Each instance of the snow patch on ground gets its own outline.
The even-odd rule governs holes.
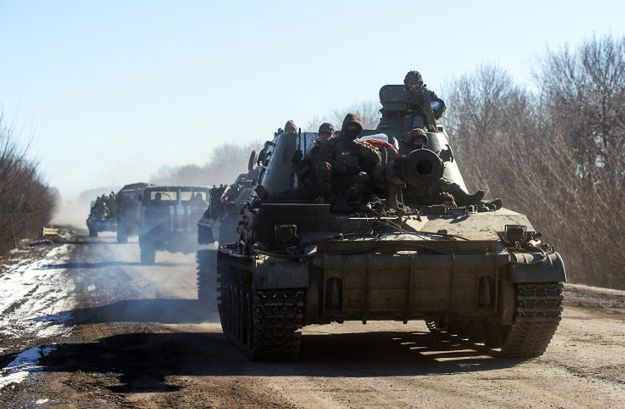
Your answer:
[[[65,244],[51,249],[42,257],[25,250],[14,251],[6,265],[0,265],[0,340],[6,345],[13,339],[20,343],[36,343],[38,339],[47,339],[51,337],[68,335],[70,330],[66,323],[71,317],[67,312],[75,306],[75,300],[73,296],[74,285],[65,272],[65,264],[70,261],[71,245]],[[7,367],[0,369],[0,389],[9,384],[18,383],[24,380],[30,372],[37,369],[37,362],[41,356],[49,353],[52,347],[35,347],[20,353]]]
[[[37,347],[29,349],[17,355],[13,361],[0,371],[0,390],[8,385],[22,382],[26,379],[29,373],[41,370],[41,367],[38,365],[41,358],[46,356],[55,349],[48,346],[46,347]]]

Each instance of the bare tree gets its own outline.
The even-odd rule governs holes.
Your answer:
[[[213,185],[230,183],[241,173],[246,172],[251,152],[255,149],[258,153],[259,142],[254,142],[249,144],[241,146],[233,144],[224,144],[215,148],[211,154],[208,162],[203,165],[196,165],[192,164],[188,165],[172,167],[162,166],[152,178],[152,183],[163,184]]]
[[[0,116],[0,179],[3,183],[0,183],[0,254],[15,245],[22,238],[35,236],[42,227],[49,222],[55,209],[57,194],[44,183],[35,163],[26,158],[27,149],[18,147],[13,141],[13,135],[10,128],[6,127]]]
[[[375,129],[380,119],[380,105],[374,101],[362,101],[362,102],[340,109],[336,109],[326,115],[314,117],[307,125],[307,128],[311,131],[316,131],[321,123],[327,122],[333,124],[336,129],[340,129],[345,116],[349,113],[355,113],[359,115],[363,118],[363,124],[365,129]]]
[[[625,38],[602,37],[585,42],[575,50],[565,48],[556,52],[547,52],[535,77],[538,93],[534,95],[516,84],[503,69],[493,66],[484,66],[448,85],[446,91],[449,108],[445,122],[451,135],[464,176],[471,187],[483,187],[494,195],[502,197],[507,205],[529,215],[538,228],[548,233],[547,239],[556,243],[567,261],[569,276],[572,280],[598,285],[625,288],[625,274],[621,266],[625,251],[625,212],[622,205],[625,191]]]

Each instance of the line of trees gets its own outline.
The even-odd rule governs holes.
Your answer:
[[[381,116],[379,103],[372,101],[363,101],[341,109],[336,109],[330,113],[322,116],[317,116],[313,118],[307,124],[307,131],[316,132],[322,123],[327,122],[335,126],[335,130],[339,130],[345,117],[349,113],[355,113],[361,116],[363,120],[363,127],[366,129],[375,129]]]
[[[0,255],[15,247],[20,239],[36,236],[51,219],[54,212],[58,194],[56,190],[49,188],[44,182],[35,162],[26,157],[27,149],[21,148],[16,144],[10,129],[5,124],[0,116]]]
[[[591,39],[574,48],[567,47],[554,51],[549,51],[539,60],[533,76],[533,89],[518,85],[502,68],[487,65],[450,83],[443,92],[448,106],[445,122],[466,181],[470,188],[481,188],[504,199],[505,206],[529,215],[535,226],[546,234],[545,239],[555,244],[564,255],[570,281],[616,288],[625,288],[625,209],[622,204],[625,197],[625,38],[605,37]]]
[[[217,185],[231,183],[240,174],[247,171],[248,162],[252,151],[258,152],[259,147],[263,147],[261,142],[254,142],[246,145],[239,145],[228,143],[216,147],[212,152],[207,162],[203,165],[163,166],[151,178],[151,183],[164,185],[168,184],[179,185]]]

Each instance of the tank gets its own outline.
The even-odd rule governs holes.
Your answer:
[[[241,210],[251,197],[253,190],[258,178],[260,169],[257,165],[258,156],[254,150],[251,153],[247,172],[239,175],[231,184],[227,185],[214,186],[210,189],[209,196],[209,205],[198,222],[198,243],[203,245],[210,244],[221,241],[226,242],[230,242],[236,239],[236,228]]]
[[[114,199],[112,202],[109,196],[104,195],[91,202],[90,207],[90,212],[86,221],[90,238],[91,237],[97,237],[99,233],[107,231],[114,232],[116,231],[117,227],[115,212],[115,206]]]
[[[295,151],[303,148],[300,134],[276,135],[270,145],[268,161],[259,180],[264,199],[253,195],[242,211],[236,240],[220,246],[218,251],[219,313],[224,333],[253,360],[289,360],[298,358],[302,342],[301,329],[307,325],[349,321],[392,320],[406,323],[423,319],[431,331],[446,337],[450,335],[490,350],[494,355],[527,358],[542,355],[561,321],[562,283],[566,280],[563,260],[553,247],[541,241],[540,236],[526,216],[510,209],[493,207],[485,203],[477,206],[453,207],[442,204],[421,207],[385,206],[368,213],[333,213],[329,204],[306,203],[300,200],[275,200],[297,189],[297,179],[293,174],[291,159]],[[428,146],[388,161],[381,172],[389,195],[405,184],[423,188],[442,175],[466,189],[443,127],[437,126],[437,132],[428,132]],[[366,131],[401,135],[403,131],[392,127]]]
[[[242,208],[246,205],[251,197],[261,169],[257,164],[260,158],[254,150],[250,155],[247,172],[239,175],[232,184],[212,187],[209,193],[209,204],[197,225],[197,242],[204,247],[197,251],[197,282],[198,300],[204,304],[213,304],[215,299],[217,247],[220,242],[227,243],[235,241],[238,237],[237,228]]]
[[[144,189],[142,197],[139,225],[139,234],[140,256],[141,262],[145,264],[155,264],[155,256],[157,251],[181,252],[187,254],[197,251],[198,247],[196,239],[196,225],[207,206],[207,201],[210,188],[197,186],[151,186]]]
[[[145,188],[154,185],[140,182],[126,185],[116,194],[117,210],[117,243],[127,243],[129,236],[138,234],[139,219],[141,211],[141,205],[142,195]]]

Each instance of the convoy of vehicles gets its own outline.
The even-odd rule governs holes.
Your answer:
[[[119,193],[123,209],[117,217],[118,242],[125,242],[128,236],[138,230],[141,262],[151,265],[158,250],[192,252],[204,245],[198,252],[198,298],[203,308],[217,297],[223,332],[253,360],[297,359],[302,344],[301,330],[304,325],[351,321],[390,320],[403,321],[424,320],[431,332],[483,345],[503,356],[532,357],[543,354],[561,319],[563,284],[566,279],[562,257],[545,243],[525,215],[485,202],[461,207],[444,203],[424,206],[372,207],[366,210],[337,212],[330,204],[299,198],[300,184],[291,158],[304,155],[312,148],[316,133],[278,133],[267,143],[258,158],[253,152],[247,174],[242,174],[230,185],[217,187],[128,185]],[[397,186],[424,187],[443,177],[467,191],[444,128],[438,125],[427,130],[427,145],[404,154],[384,157],[380,191],[397,193]],[[363,130],[362,135],[391,141],[405,135],[407,124],[412,123],[401,86],[384,86],[380,93],[384,115],[377,129]],[[95,217],[89,226],[99,232]]]

